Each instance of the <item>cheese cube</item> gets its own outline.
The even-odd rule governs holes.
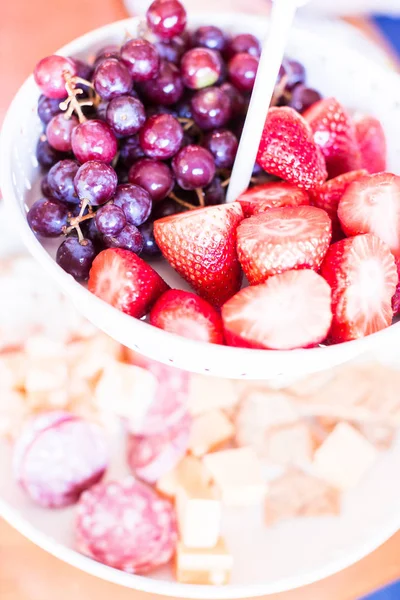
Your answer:
[[[378,456],[378,452],[374,446],[367,441],[363,435],[352,426],[344,422],[340,422],[335,428],[318,449],[315,453],[313,464],[314,470],[316,474],[329,483],[342,490],[346,490],[357,485],[362,478],[375,462]]]
[[[198,470],[195,477],[192,476],[182,481],[178,486],[175,497],[178,523],[180,536],[185,546],[192,548],[210,548],[216,545],[220,535],[222,514],[221,502],[216,497],[215,491],[211,489],[200,470]]]
[[[211,410],[220,409],[232,409],[238,402],[239,398],[239,394],[233,381],[225,379],[193,374],[190,379],[189,385],[188,408],[193,416],[197,416]]]
[[[204,455],[222,445],[232,439],[235,430],[233,424],[221,410],[214,410],[198,416],[193,420],[189,445],[189,451],[194,455],[199,457]]]
[[[25,387],[28,394],[48,392],[65,388],[68,381],[68,371],[66,362],[63,361],[58,358],[51,359],[49,358],[44,358],[28,362],[26,374]]]
[[[278,521],[298,517],[313,517],[325,515],[335,515],[339,514],[340,508],[340,494],[338,490],[321,480],[299,470],[292,470],[282,476],[270,482],[268,488],[265,505],[265,516],[267,525],[272,525]]]
[[[221,495],[222,500],[225,505],[232,506],[246,506],[256,504],[262,500],[265,494],[266,486],[262,476],[262,471],[261,464],[256,454],[252,448],[244,447],[215,452],[207,455],[203,458],[203,464],[209,472]]]
[[[183,458],[173,470],[163,476],[157,481],[156,486],[157,490],[163,495],[172,499],[175,498],[177,491],[179,487],[187,487],[192,488],[194,485],[209,486],[211,479],[210,474],[208,473],[199,459],[189,455]]]
[[[65,359],[66,355],[66,348],[65,344],[59,341],[52,340],[45,336],[39,335],[28,337],[24,347],[28,360],[51,359],[57,358],[61,360]]]
[[[298,422],[291,425],[273,428],[268,432],[266,443],[266,457],[269,462],[282,465],[303,465],[311,462],[313,456],[314,446],[314,440],[309,426],[303,422]]]
[[[156,378],[147,370],[136,366],[113,361],[108,364],[101,375],[95,388],[95,402],[97,407],[104,412],[108,412],[132,422],[134,425],[139,427],[145,418],[150,407],[154,400],[158,383]]]
[[[192,549],[188,548],[181,542],[178,543],[176,557],[176,578],[178,582],[182,583],[204,585],[221,585],[229,583],[231,573],[233,565],[233,557],[227,550],[224,540],[221,537],[214,548],[206,549]]]
[[[25,355],[21,352],[9,352],[0,354],[0,390],[7,389],[15,389],[22,390],[25,386],[27,362]]]

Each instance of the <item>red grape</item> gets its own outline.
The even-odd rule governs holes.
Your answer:
[[[220,177],[214,177],[210,184],[204,189],[204,195],[205,205],[208,206],[222,204],[225,200],[225,191],[223,187],[222,188],[222,183]]]
[[[108,58],[100,62],[95,71],[93,77],[93,84],[96,91],[102,99],[107,100],[129,93],[131,91],[133,83],[132,78],[126,66],[120,60],[113,58]]]
[[[38,162],[45,170],[50,168],[59,161],[65,158],[65,154],[60,152],[56,150],[48,143],[47,139],[44,135],[43,137],[39,138],[36,148],[36,155]]]
[[[110,248],[122,248],[139,254],[143,247],[144,241],[142,235],[137,227],[128,223],[118,234],[112,235],[104,235],[103,238],[105,245]]]
[[[183,129],[179,122],[172,116],[168,114],[160,114],[151,117],[147,120],[144,126],[141,130],[139,136],[141,146],[145,153],[151,158],[166,160],[173,157],[177,152],[181,146],[183,138]]]
[[[305,69],[303,65],[297,61],[289,59],[284,59],[283,64],[284,72],[287,78],[286,85],[286,89],[291,90],[297,85],[305,83],[306,74]]]
[[[181,63],[181,73],[184,84],[191,89],[200,89],[212,85],[217,82],[221,74],[221,60],[218,54],[213,50],[206,48],[193,48],[184,54]]]
[[[47,125],[46,132],[47,139],[50,145],[57,150],[63,152],[71,152],[71,138],[72,132],[79,123],[78,118],[74,115],[67,119],[63,113],[59,113],[53,117]]]
[[[212,154],[206,149],[196,145],[190,145],[181,149],[177,155],[173,159],[172,164],[173,170],[178,183],[183,189],[189,190],[198,188],[202,188],[210,184],[215,174],[215,163]]]
[[[137,133],[136,135],[130,136],[121,140],[120,145],[120,149],[118,165],[120,164],[126,168],[130,168],[134,162],[141,158],[143,158],[145,155],[140,145],[139,136]]]
[[[120,136],[130,136],[136,134],[144,124],[146,119],[145,109],[141,101],[130,96],[121,96],[112,99],[107,106],[106,115],[106,120],[116,134]]]
[[[165,61],[161,61],[160,68],[158,75],[155,79],[143,82],[140,89],[147,100],[154,104],[159,104],[169,106],[178,102],[182,97],[184,90],[184,86],[179,69],[172,63]]]
[[[292,92],[291,98],[288,105],[293,108],[300,113],[305,111],[315,103],[322,99],[321,95],[316,89],[309,88],[302,84],[297,84],[294,88]]]
[[[92,241],[88,239],[80,241],[75,237],[71,236],[64,240],[58,249],[56,256],[56,260],[57,264],[76,279],[79,280],[87,280],[89,276],[89,272],[93,261],[96,255],[95,247]]]
[[[34,79],[44,95],[50,98],[57,98],[62,99],[66,97],[65,78],[74,76],[77,72],[76,62],[68,58],[56,55],[51,55],[39,61],[34,70]]]
[[[94,67],[95,67],[103,60],[107,58],[115,58],[120,59],[120,47],[115,44],[111,44],[102,48],[97,52],[95,56]]]
[[[203,47],[208,48],[212,50],[223,51],[225,48],[227,43],[227,39],[223,31],[219,28],[215,26],[201,26],[194,32],[192,42],[194,47]]]
[[[150,195],[144,187],[130,183],[118,185],[113,201],[115,206],[120,207],[123,211],[127,222],[133,225],[138,226],[144,223],[149,218],[152,208],[152,200]]]
[[[148,257],[160,256],[161,252],[156,242],[154,235],[154,221],[148,221],[140,226],[139,230],[143,238],[143,246],[142,253]]]
[[[57,114],[61,113],[59,106],[61,99],[49,98],[43,94],[39,97],[37,111],[38,115],[43,124],[47,125],[52,118]]]
[[[143,39],[133,39],[126,42],[121,49],[121,59],[126,66],[134,82],[142,82],[150,80],[157,76],[160,64],[160,60],[155,46],[148,41]]]
[[[86,201],[95,206],[103,204],[112,198],[117,188],[118,179],[115,170],[110,166],[100,161],[88,161],[79,167],[74,179],[74,183],[75,189],[81,201]]]
[[[96,227],[99,232],[104,235],[115,235],[121,232],[126,224],[126,219],[123,209],[111,202],[97,209],[95,216]]]
[[[67,226],[68,220],[68,209],[65,205],[53,198],[43,198],[38,200],[33,204],[28,213],[27,218],[29,225],[35,234],[45,237],[57,237],[61,235],[63,231],[63,227]]]
[[[48,174],[48,184],[52,194],[51,196],[64,203],[75,204],[81,202],[76,192],[74,184],[74,179],[79,167],[78,163],[75,161],[70,159],[66,159],[58,162],[51,168]]]
[[[235,87],[229,82],[224,82],[219,88],[229,97],[230,101],[231,108],[231,112],[232,118],[244,114],[246,108],[246,104],[245,99],[242,93]]]
[[[261,46],[258,40],[254,35],[250,34],[240,34],[235,36],[230,40],[226,49],[226,55],[227,59],[231,59],[234,55],[242,53],[247,53],[255,57],[259,58],[261,54]]]
[[[173,175],[170,168],[164,163],[160,161],[145,158],[138,161],[130,167],[129,176],[129,181],[142,187],[149,193],[154,202],[158,202],[168,196],[172,190],[174,183]]]
[[[185,28],[186,24],[186,12],[182,4],[177,0],[155,0],[150,6],[146,14],[148,27],[155,34],[164,39],[169,39],[181,34]]]
[[[206,130],[222,127],[227,124],[231,117],[231,103],[229,98],[219,87],[209,87],[195,93],[191,101],[192,112],[194,120],[199,127]]]
[[[231,81],[239,90],[246,91],[251,91],[253,87],[258,67],[258,58],[246,53],[239,53],[234,56],[229,63],[228,68],[229,77]]]
[[[168,40],[159,40],[153,43],[157,49],[160,58],[166,60],[175,64],[179,65],[180,62],[183,55],[187,49],[187,44],[183,37],[178,36]]]
[[[214,157],[215,163],[217,168],[222,168],[227,169],[232,167],[235,159],[238,147],[238,141],[234,133],[229,130],[223,129],[211,132],[207,134],[204,140],[204,145],[211,153]]]
[[[75,128],[72,134],[72,150],[78,160],[82,163],[91,160],[99,160],[106,163],[112,162],[117,152],[117,140],[112,130],[108,124],[98,119],[93,119],[82,123]]]

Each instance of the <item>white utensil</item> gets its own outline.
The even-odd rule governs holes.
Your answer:
[[[265,121],[274,91],[275,86],[284,55],[288,38],[298,6],[306,4],[307,0],[275,0],[272,7],[267,36],[264,41],[256,78],[246,118],[227,193],[227,202],[234,202],[240,194],[248,188],[252,174]]]

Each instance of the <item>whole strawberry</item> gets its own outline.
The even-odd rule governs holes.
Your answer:
[[[371,234],[365,234],[342,240],[332,245],[329,249],[321,268],[321,274],[331,286],[332,292],[332,306],[333,318],[330,334],[331,341],[337,343],[352,340],[366,336],[388,327],[392,323],[393,313],[391,302],[398,282],[398,275],[395,260],[388,246],[376,236]]]
[[[311,127],[314,137],[316,143],[321,149],[325,158],[329,177],[332,178],[352,170],[357,170],[361,168],[361,156],[356,136],[355,126],[350,116],[342,105],[334,98],[326,98],[314,104],[304,113],[304,117]]]
[[[304,118],[293,109],[288,107],[275,107],[270,109],[265,123],[256,161],[265,171],[299,187],[307,190],[316,188],[326,180],[327,176],[325,161],[320,149],[314,141],[312,131]]]
[[[256,284],[264,282],[268,277],[293,269],[318,269],[328,249],[331,239],[331,221],[327,213],[319,208],[308,206],[272,208],[263,213],[244,220],[239,226],[237,243],[239,259],[250,284]]]
[[[220,306],[241,288],[242,274],[236,250],[236,230],[243,217],[243,213],[239,203],[235,203],[202,208],[174,215],[157,220],[154,224],[154,233],[156,241],[164,256],[174,269],[205,299],[215,306]]]
[[[385,134],[382,125],[379,120],[374,117],[366,115],[356,116],[355,120],[356,136],[361,154],[361,159],[362,167],[370,173],[378,173],[386,170],[387,154],[387,147]]]

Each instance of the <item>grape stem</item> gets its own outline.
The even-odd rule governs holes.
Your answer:
[[[67,236],[72,230],[76,229],[78,235],[78,239],[81,244],[85,240],[81,230],[80,225],[83,221],[94,218],[95,214],[92,209],[90,205],[88,200],[83,200],[81,204],[79,215],[75,217],[68,218],[69,223],[69,227],[65,228],[64,232]],[[86,208],[88,209],[88,214],[84,215]]]
[[[288,79],[288,78],[287,74],[283,75],[280,81],[275,87],[273,95],[271,102],[271,106],[275,106],[277,105],[280,98],[285,97],[286,97],[285,91]]]
[[[100,101],[100,97],[95,92],[92,84],[88,81],[82,78],[75,76],[71,77],[67,74],[64,74],[65,86],[68,96],[64,101],[59,104],[60,109],[65,112],[64,116],[66,120],[70,118],[75,111],[80,123],[87,121],[87,119],[83,113],[82,107],[89,106],[97,106]],[[82,84],[88,87],[90,91],[90,97],[86,99],[78,99],[77,97],[85,92],[80,88],[76,88],[77,84]]]
[[[178,197],[172,192],[169,194],[169,198],[170,198],[180,205],[191,210],[195,209],[197,207],[193,205],[187,202],[186,202]]]
[[[199,205],[202,207],[206,206],[205,205],[205,200],[203,190],[200,188],[196,188],[196,190],[195,190],[199,201]]]
[[[226,187],[229,185],[230,181],[230,177],[229,177],[221,183],[221,187],[225,188]]]

